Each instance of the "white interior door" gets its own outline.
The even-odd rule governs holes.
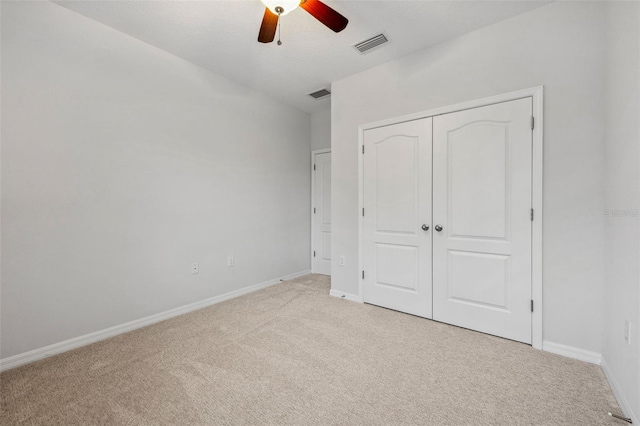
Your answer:
[[[434,150],[433,155],[433,224],[433,319],[531,344],[531,260],[532,98],[517,100],[438,116],[433,119]]]
[[[313,238],[312,269],[314,273],[331,275],[331,152],[314,154],[313,199]]]
[[[364,179],[363,198],[363,275],[363,301],[369,303],[425,317],[432,317],[431,292],[431,161],[432,141],[431,118],[427,118],[368,130],[364,134],[363,175]]]

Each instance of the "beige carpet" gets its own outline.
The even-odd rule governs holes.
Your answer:
[[[600,367],[532,349],[529,346],[368,305],[362,305],[328,296],[329,278],[312,274],[239,298],[0,374],[1,409],[0,424],[93,425],[269,424],[326,425],[386,425],[397,424],[432,425],[623,425],[607,415],[607,410],[618,409]]]

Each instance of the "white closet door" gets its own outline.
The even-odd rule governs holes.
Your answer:
[[[364,176],[363,259],[364,272],[363,285],[363,298],[365,302],[425,317],[432,317],[431,305],[431,180],[432,120],[428,118],[383,127],[365,131],[364,136],[363,172]]]
[[[433,159],[433,224],[433,319],[448,323],[531,344],[531,213],[532,133],[531,128],[532,98],[517,100],[435,117],[433,121],[434,148]]]
[[[320,274],[331,275],[331,153],[320,153],[314,155],[314,186],[313,195],[314,199],[313,230],[314,234],[313,261],[313,271]]]

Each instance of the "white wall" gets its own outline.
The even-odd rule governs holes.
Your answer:
[[[604,136],[604,76],[605,30],[604,5],[599,3],[557,2],[485,28],[448,42],[335,82],[332,86],[332,209],[332,247],[335,259],[346,256],[347,266],[332,265],[332,286],[335,291],[358,294],[358,150],[358,125],[374,121],[541,85],[545,86],[543,279],[544,283],[544,323],[543,336],[545,340],[600,353],[602,349],[603,315],[604,175],[603,142]]]
[[[311,115],[311,150],[317,150],[331,147],[331,110],[328,109],[323,111],[318,112]]]
[[[1,358],[17,354],[309,268],[310,190],[310,115],[238,85],[148,45],[49,2],[2,2],[2,242]],[[190,275],[190,263],[199,261],[200,275]],[[226,257],[235,254],[235,268],[226,268]]]
[[[640,417],[640,344],[637,331],[640,326],[639,283],[638,259],[640,255],[639,236],[639,219],[635,214],[640,207],[639,192],[639,174],[638,165],[640,133],[639,121],[640,117],[640,4],[636,2],[611,3],[607,14],[608,49],[606,59],[606,135],[604,150],[606,166],[605,208],[614,214],[606,217],[605,248],[605,318],[603,360],[610,377],[626,402],[629,416],[633,411],[636,422]],[[624,339],[624,320],[632,321],[632,337],[630,346]]]

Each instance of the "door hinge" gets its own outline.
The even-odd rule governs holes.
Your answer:
[[[362,215],[364,218],[365,214],[365,210],[366,209],[362,208]]]
[[[314,172],[316,170],[316,166],[314,163],[313,168]]]
[[[362,271],[362,279],[366,278],[365,277],[365,273],[366,272]]]
[[[362,154],[366,153],[365,152],[365,147],[363,144],[362,149]]]
[[[531,300],[531,312],[534,312],[534,302],[535,301]]]
[[[533,115],[531,118],[531,129],[533,130],[535,126],[535,120]]]
[[[316,214],[316,209],[314,206],[313,213]]]
[[[313,257],[316,257],[316,251],[313,251]]]
[[[535,220],[534,219],[534,209],[531,209],[530,214],[531,221]]]

